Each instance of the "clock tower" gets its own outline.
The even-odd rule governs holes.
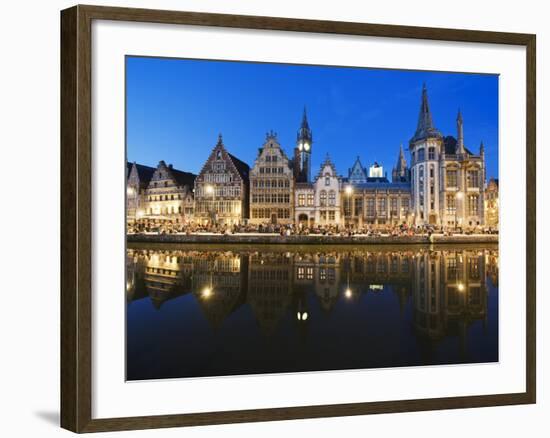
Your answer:
[[[300,128],[297,133],[297,139],[296,146],[294,150],[294,174],[297,182],[311,182],[311,152],[313,140],[312,137],[312,133],[308,123],[305,106],[302,121]]]

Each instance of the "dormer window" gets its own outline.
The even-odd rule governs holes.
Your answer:
[[[325,186],[329,186],[330,184],[330,178],[331,177],[327,176],[325,178]]]

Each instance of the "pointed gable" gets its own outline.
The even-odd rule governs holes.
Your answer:
[[[367,174],[365,169],[362,165],[359,156],[356,159],[356,160],[351,169],[349,169],[349,183],[362,183],[366,182],[367,178]]]
[[[156,170],[156,168],[151,167],[135,163],[127,162],[128,176],[129,180],[131,176],[139,182],[139,189],[146,189],[148,186]]]
[[[205,178],[205,174],[213,173],[217,173],[221,171],[221,167],[225,167],[235,178],[235,181],[239,180],[248,185],[250,168],[247,164],[227,151],[223,142],[221,134],[219,134],[218,141],[198,175],[195,181],[198,182],[204,182]]]

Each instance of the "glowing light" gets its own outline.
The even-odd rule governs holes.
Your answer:
[[[297,319],[300,320],[301,320],[301,313],[299,312],[297,312]]]
[[[352,187],[348,185],[345,189],[345,192],[348,196],[352,194],[353,190],[353,188]]]
[[[210,297],[212,294],[212,289],[208,287],[207,287],[203,289],[202,293],[202,297],[206,299]]]
[[[460,283],[459,282],[458,287],[457,285],[459,291],[462,292],[463,292],[465,288],[464,284]]]
[[[305,151],[308,151],[310,147],[308,143],[305,143],[304,146]]]
[[[302,321],[303,321],[307,320],[308,316],[308,313],[307,312],[303,312],[302,317]]]
[[[206,193],[211,194],[214,192],[214,187],[211,185],[206,185],[206,188],[205,186]]]
[[[457,192],[456,195],[456,199],[461,200],[463,197],[463,193],[461,192]]]
[[[345,297],[349,299],[350,298],[351,298],[353,294],[351,289],[349,288],[348,287],[345,291]]]

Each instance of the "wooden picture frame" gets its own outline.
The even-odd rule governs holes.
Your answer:
[[[76,6],[61,12],[61,426],[75,432],[90,432],[294,419],[371,414],[536,403],[536,223],[536,186],[535,145],[536,77],[535,73],[536,35],[524,34],[341,22],[202,13],[86,6]],[[526,115],[527,173],[526,249],[526,391],[520,393],[326,405],[169,415],[92,419],[92,256],[92,216],[91,95],[92,43],[91,26],[93,20],[108,20],[303,32],[483,43],[525,46],[526,50]]]

